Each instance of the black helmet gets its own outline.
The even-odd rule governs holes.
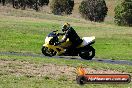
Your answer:
[[[68,30],[70,26],[70,24],[69,23],[65,23],[62,28],[62,30],[63,32]]]

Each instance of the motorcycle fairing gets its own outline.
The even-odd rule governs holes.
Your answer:
[[[83,42],[82,41],[81,45],[78,46],[78,48],[81,47],[83,47],[95,41],[95,36],[91,36],[93,37],[84,37],[82,38]]]
[[[50,40],[54,37],[46,37],[45,40],[45,44],[49,44]]]
[[[62,55],[60,54],[64,53],[64,48],[60,47],[61,46],[56,46],[48,44],[44,44],[43,46],[48,47],[49,50],[52,49],[57,52],[57,55]]]

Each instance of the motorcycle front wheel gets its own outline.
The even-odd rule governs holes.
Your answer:
[[[83,49],[80,51],[79,56],[83,59],[88,60],[92,60],[92,59],[95,55],[95,50],[92,46],[88,46],[90,47]]]
[[[47,47],[43,46],[41,50],[44,55],[46,56],[50,56],[51,57],[56,55],[56,51],[52,50],[54,49],[50,49]]]

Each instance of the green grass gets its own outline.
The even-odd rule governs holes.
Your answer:
[[[32,64],[32,62],[38,64],[42,64],[47,63],[56,64],[61,66],[62,64],[62,66],[65,65],[69,66],[74,67],[82,66],[88,68],[98,69],[102,70],[100,69],[104,70],[102,69],[107,70],[105,69],[113,70],[117,71],[122,72],[132,73],[132,66],[130,65],[122,65],[114,64],[116,65],[111,64],[103,63],[104,64],[93,61],[85,61],[75,60],[77,59],[73,60],[62,59],[48,58],[49,57],[45,58],[35,57],[27,56],[23,56],[7,55],[2,55],[1,54],[0,59],[9,60],[9,61],[12,60],[10,61],[14,60],[31,62]]]
[[[1,66],[3,65],[0,65],[0,84],[0,88],[83,88],[81,87],[86,88],[128,88],[132,86],[132,82],[128,84],[87,84],[83,86],[81,86],[77,84],[75,79],[75,75],[71,76],[72,79],[69,79],[66,75],[60,76],[57,78],[51,78],[49,75],[45,76],[33,76],[29,74],[24,74],[23,72],[23,75],[16,75],[10,72],[5,70],[6,69],[14,68],[15,70],[16,68],[23,69],[21,68],[24,64],[23,65],[19,64],[17,65],[10,62],[9,65],[5,66],[5,68],[2,68]],[[106,69],[129,73],[131,74],[132,72],[132,66],[124,65],[115,65],[102,63],[92,62],[90,61],[88,62],[76,60],[70,60],[60,59],[48,58],[30,57],[9,55],[2,55],[1,57],[0,55],[0,60],[8,61],[25,62],[32,64],[36,64],[36,66],[44,66],[42,65],[47,63],[54,64],[55,64],[61,67],[62,66],[77,67],[82,65],[83,67],[103,70],[108,70]]]
[[[96,42],[93,46],[96,50],[96,58],[110,59],[119,60],[128,60],[132,61],[132,28],[130,27],[124,27],[116,26],[113,22],[113,20],[111,20],[107,19],[104,23],[97,23],[86,21],[80,18],[76,18],[68,16],[55,16],[51,14],[46,14],[42,12],[37,12],[28,10],[28,11],[9,9],[11,8],[5,8],[4,12],[0,7],[0,41],[1,39],[0,46],[0,52],[20,52],[24,53],[29,52],[27,53],[41,54],[41,47],[44,43],[44,39],[49,32],[56,29],[60,30],[63,23],[68,22],[74,27],[77,32],[81,37],[86,36],[96,36]],[[75,79],[70,80],[67,76],[61,76],[56,79],[50,77],[50,75],[46,76],[39,77],[37,76],[32,76],[24,74],[25,75],[15,75],[5,70],[9,67],[7,66],[6,66],[2,68],[0,63],[0,88],[83,88],[131,88],[132,84],[132,83],[128,84],[90,84],[82,86],[81,86],[77,84],[76,83]],[[128,65],[115,65],[111,64],[101,63],[90,61],[84,62],[86,61],[72,60],[57,59],[51,58],[27,57],[23,56],[5,55],[1,55],[0,58],[1,60],[14,61],[23,61],[31,63],[35,63],[37,65],[42,65],[46,63],[55,64],[61,66],[59,67],[64,66],[77,67],[82,65],[83,67],[90,68],[97,70],[111,70],[128,73],[132,75],[132,66]],[[10,68],[10,66],[15,69],[21,67],[11,63],[9,66]],[[113,17],[113,12],[112,14],[108,14]]]
[[[3,52],[7,52],[11,51],[22,52],[41,53],[41,46],[43,45],[44,41],[44,39],[48,33],[49,33],[53,30],[56,29],[60,30],[62,25],[59,20],[54,21],[50,20],[43,19],[45,20],[30,18],[20,18],[10,17],[6,16],[6,17],[1,19],[0,22],[0,41],[1,39],[0,46],[0,51]],[[93,23],[82,21],[82,23],[71,22],[71,23],[77,32],[81,37],[86,36],[96,36],[96,42],[94,46],[94,47],[96,50],[96,57],[98,58],[124,60],[132,60],[132,54],[131,56],[132,50],[132,40],[131,35],[132,33],[131,28],[127,27],[120,27],[115,25],[102,23]],[[61,20],[61,17],[57,17],[60,18]]]
[[[24,76],[20,77],[12,76],[2,76],[0,80],[0,88],[4,88],[2,87],[7,88],[131,88],[132,84],[89,84],[82,86],[81,86],[75,83],[77,82],[74,81],[69,81],[61,80],[61,81],[59,80],[47,79],[44,77],[38,78],[40,77],[35,77],[29,78]]]

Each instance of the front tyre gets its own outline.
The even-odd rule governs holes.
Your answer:
[[[46,56],[50,56],[51,57],[56,55],[56,51],[52,50],[54,49],[50,49],[47,47],[43,46],[41,50],[44,55]]]
[[[80,51],[79,56],[83,59],[88,60],[92,60],[92,59],[95,55],[95,50],[92,46],[88,46],[90,47],[83,49]]]

